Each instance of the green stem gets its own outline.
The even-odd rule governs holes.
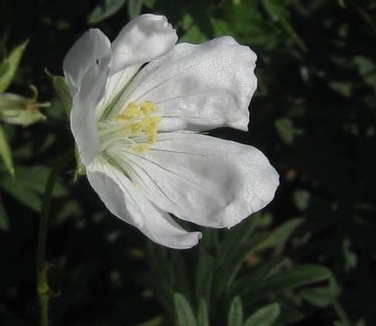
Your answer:
[[[39,298],[41,311],[41,326],[48,326],[48,301],[50,294],[47,277],[47,265],[45,262],[45,256],[48,222],[51,200],[54,188],[58,175],[73,157],[73,153],[69,152],[61,157],[58,161],[56,165],[52,170],[48,178],[46,185],[42,204],[40,221],[39,222],[39,228],[37,248],[37,256],[36,260],[37,268],[37,290]]]

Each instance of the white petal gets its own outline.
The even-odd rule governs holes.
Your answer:
[[[174,214],[180,218],[205,226],[216,227],[230,227],[238,223],[251,214],[263,208],[273,199],[275,191],[279,183],[279,176],[267,159],[260,151],[253,147],[200,134],[171,132],[160,135],[156,144],[143,154],[128,152],[123,154],[132,169],[130,177],[140,190],[153,202],[162,209]],[[118,153],[127,149],[120,145],[112,150]]]
[[[110,42],[102,32],[96,29],[90,29],[76,42],[68,53],[63,64],[64,73],[68,82],[73,100],[73,104],[71,112],[71,128],[78,147],[82,162],[86,165],[90,163],[99,150],[99,139],[97,131],[97,126],[96,109],[104,94],[108,75],[109,65],[111,58]]]
[[[119,170],[102,159],[98,158],[88,167],[87,176],[91,185],[98,194],[106,206],[114,215],[138,228],[147,236],[152,240],[160,244],[173,248],[182,249],[189,248],[196,245],[201,235],[199,232],[188,232],[183,229],[165,212],[156,207],[140,193],[138,189],[133,185],[123,172]]]
[[[256,56],[250,48],[239,45],[232,37],[221,37],[199,45],[180,43],[165,55],[145,66],[137,75],[130,88],[130,100],[141,102],[147,100],[156,102],[162,111],[164,118],[161,125],[161,130],[180,130],[184,128],[191,130],[207,130],[222,126],[229,126],[243,130],[247,130],[249,119],[248,107],[252,96],[257,86],[257,81],[253,71],[255,67]]]
[[[88,71],[94,67],[92,66],[97,66],[100,71],[107,67],[111,58],[110,42],[106,36],[98,29],[90,29],[77,41],[69,51],[66,56],[63,63],[63,70],[69,85],[72,97],[74,97],[80,88],[84,78]]]
[[[97,117],[100,119],[109,120],[116,116],[119,112],[125,105],[126,99],[128,95],[127,88],[130,82],[139,69],[139,65],[134,65],[124,69],[113,75],[109,76],[106,87],[105,95],[102,100],[97,109]]]
[[[116,73],[125,67],[136,64],[142,64],[158,57],[169,51],[173,47],[177,40],[177,36],[175,31],[164,16],[145,14],[134,19],[123,28],[112,44],[113,60],[111,67],[111,75]]]

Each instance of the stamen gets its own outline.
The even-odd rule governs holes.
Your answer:
[[[162,118],[158,116],[151,116],[151,114],[159,111],[158,105],[151,101],[146,101],[139,104],[136,102],[130,102],[114,120],[120,123],[125,123],[126,134],[131,138],[135,139],[137,145],[133,145],[132,147],[136,152],[143,153],[152,146],[156,142],[158,134],[158,126]],[[142,143],[134,138],[143,139]]]

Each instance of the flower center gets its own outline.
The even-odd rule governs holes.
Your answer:
[[[161,120],[161,117],[153,115],[159,111],[158,107],[154,102],[146,101],[139,104],[136,102],[130,102],[121,110],[112,123],[107,123],[105,126],[98,128],[103,132],[104,136],[102,144],[102,149],[105,149],[109,145],[118,139],[132,146],[132,149],[139,153],[142,153],[149,149],[157,141],[158,131],[158,126]]]

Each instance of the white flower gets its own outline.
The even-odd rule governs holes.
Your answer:
[[[255,65],[256,55],[247,47],[240,45],[230,37],[222,37],[197,45],[183,43],[175,45],[177,38],[175,31],[164,17],[149,14],[140,16],[125,26],[112,44],[99,29],[91,29],[78,40],[67,54],[63,66],[73,100],[71,115],[71,128],[90,183],[110,211],[119,218],[138,228],[153,241],[172,248],[188,248],[196,245],[201,236],[200,232],[186,232],[168,213],[188,221],[208,227],[232,227],[270,202],[278,185],[278,174],[260,151],[253,147],[200,134],[198,132],[224,126],[246,130],[249,118],[248,107],[257,83],[253,72]]]

